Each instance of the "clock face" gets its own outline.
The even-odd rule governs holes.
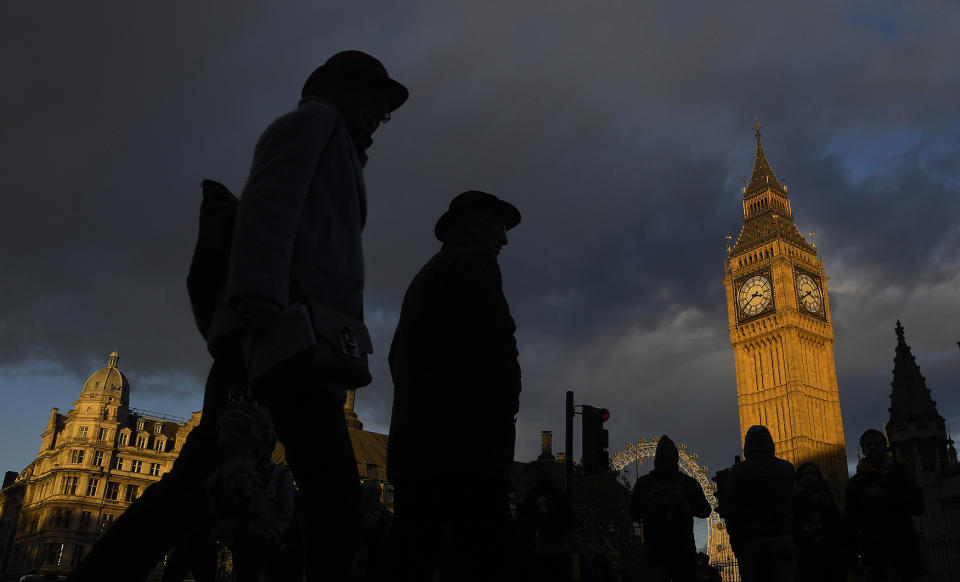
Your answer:
[[[739,290],[737,297],[738,304],[742,312],[746,315],[750,316],[755,315],[763,311],[770,304],[772,297],[772,287],[769,281],[766,277],[759,275],[755,275],[746,280]]]
[[[819,313],[822,305],[822,294],[817,284],[813,278],[806,274],[801,273],[796,276],[796,288],[799,305],[813,313]]]

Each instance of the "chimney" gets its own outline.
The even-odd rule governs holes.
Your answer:
[[[541,461],[547,460],[552,461],[556,460],[552,452],[552,431],[541,431],[541,443],[542,451],[537,460]]]
[[[362,430],[363,424],[359,419],[355,409],[355,401],[356,395],[355,390],[350,389],[346,391],[346,399],[344,403],[344,411],[346,423],[349,428],[354,428],[358,430]]]

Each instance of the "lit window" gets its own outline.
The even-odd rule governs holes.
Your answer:
[[[90,497],[96,496],[99,480],[91,477],[88,481],[88,485],[86,495]],[[83,521],[83,514],[81,514],[81,521]],[[87,513],[89,518],[89,512],[82,512]]]
[[[88,427],[86,426],[82,426],[78,428],[78,437],[81,439],[86,439],[88,434]]]
[[[144,430],[144,420],[141,419],[137,421],[136,427],[137,431],[141,431]]]
[[[67,476],[64,481],[63,494],[70,495],[75,495],[77,490],[78,482],[78,477],[72,476]]]
[[[122,446],[126,446],[128,441],[128,435],[125,433],[121,433],[119,439],[119,444]]]
[[[150,466],[150,475],[154,476],[158,476],[160,473],[160,464],[156,463],[151,463]]]
[[[164,440],[160,440],[158,439],[155,443],[155,450],[159,452],[163,452],[165,447],[165,442]]]
[[[122,457],[118,457],[120,456],[114,458],[114,468],[117,470],[123,470],[123,461]]]
[[[142,449],[146,447],[147,439],[145,436],[138,436],[137,439],[136,444],[137,448],[138,448]]]
[[[138,460],[134,460],[132,461],[131,462],[130,471],[136,473],[140,473],[141,471],[142,465],[142,461]]]
[[[82,450],[71,450],[71,459],[70,463],[79,464],[83,463],[84,457],[86,452]]]
[[[93,457],[93,465],[98,466],[102,466],[103,462],[104,453],[101,451],[95,451]]]
[[[163,424],[161,423],[156,423],[154,426],[154,434],[158,435],[162,433]]]
[[[104,498],[110,500],[117,500],[119,497],[120,487],[120,483],[111,481],[107,481]]]
[[[127,485],[124,500],[130,502],[136,500],[139,495],[139,487],[136,485]]]

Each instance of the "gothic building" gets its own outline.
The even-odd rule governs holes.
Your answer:
[[[762,147],[759,125],[755,124],[756,150],[751,180],[742,189],[743,227],[725,262],[725,278],[730,340],[734,355],[741,434],[741,442],[750,425],[763,424],[769,429],[775,442],[777,455],[797,465],[807,461],[816,462],[841,502],[847,479],[846,455],[833,349],[833,327],[824,268],[815,246],[806,240],[794,223],[788,189],[773,172]]]
[[[935,402],[906,341],[903,326],[897,321],[896,332],[897,338],[890,398],[890,416],[885,428],[894,459],[908,467],[918,479],[924,494],[926,510],[916,521],[919,529],[928,537],[935,537],[947,533],[960,531],[960,467],[953,441],[949,437],[944,419],[938,412]]]

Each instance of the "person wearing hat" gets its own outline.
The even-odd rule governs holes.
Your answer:
[[[358,387],[332,379],[332,370],[316,360],[311,349],[283,361],[259,378],[254,377],[253,358],[261,340],[282,344],[287,339],[280,318],[303,307],[324,309],[362,323],[364,270],[360,235],[366,220],[367,201],[362,172],[375,129],[408,99],[407,88],[391,78],[378,59],[359,51],[338,52],[310,75],[303,87],[298,108],[272,122],[256,145],[251,170],[239,202],[225,287],[226,305],[241,319],[246,357],[250,369],[254,397],[272,413],[276,430],[303,501],[306,580],[349,580],[357,575],[362,541],[360,481],[343,411],[346,390]],[[319,347],[327,341],[319,327],[313,330]],[[291,336],[289,353],[293,354],[300,347]],[[283,345],[271,345],[270,351],[282,350]]]
[[[521,380],[514,321],[505,298],[497,256],[507,241],[506,232],[520,223],[520,213],[514,206],[489,193],[473,190],[457,195],[435,225],[435,236],[444,244],[417,274],[406,292],[389,356],[394,392],[387,460],[388,479],[394,486],[395,520],[391,536],[391,550],[401,579],[408,580],[459,580],[506,579],[512,536],[508,499]]]
[[[172,470],[127,510],[67,579],[75,581],[133,581],[145,579],[164,554],[208,513],[202,485],[222,457],[216,443],[216,415],[224,409],[231,386],[249,381],[250,361],[241,346],[255,344],[257,338],[283,336],[277,328],[292,306],[312,301],[353,320],[362,321],[363,265],[360,234],[366,219],[367,202],[362,173],[374,132],[408,98],[407,88],[390,77],[379,60],[361,51],[343,51],[334,55],[312,73],[303,86],[297,108],[273,121],[256,144],[251,170],[238,205],[227,190],[217,199],[227,210],[213,220],[214,239],[226,232],[229,250],[221,259],[219,251],[192,270],[217,274],[188,281],[191,298],[200,330],[214,359],[205,390],[202,424],[190,434]],[[360,523],[360,481],[342,410],[347,386],[330,381],[304,352],[286,360],[252,386],[255,398],[269,409],[304,502],[306,572],[308,580],[351,580],[359,565]],[[275,353],[290,354],[304,345],[301,341],[273,347]],[[204,186],[205,195],[212,190],[209,180]]]

